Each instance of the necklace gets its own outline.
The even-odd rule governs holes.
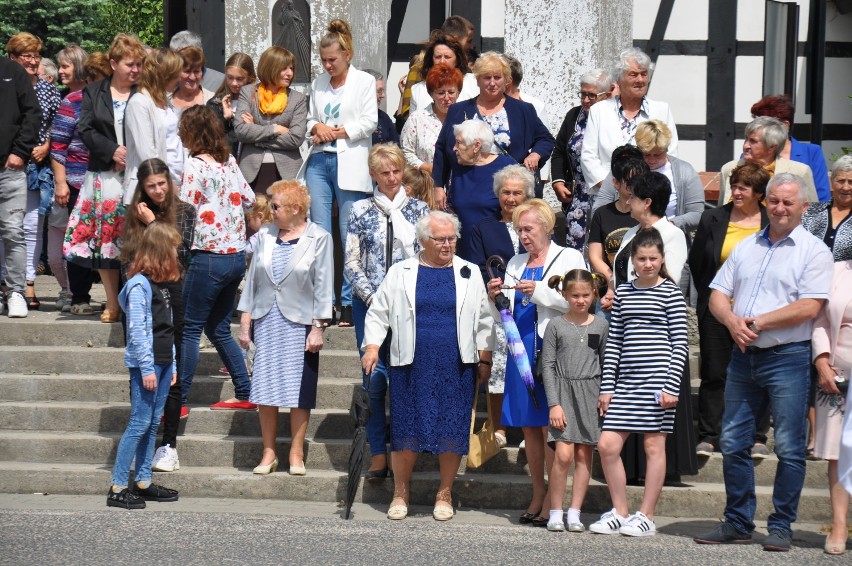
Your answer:
[[[584,324],[579,325],[584,329],[582,333],[580,331],[577,324],[569,320],[568,322],[571,324],[578,336],[580,343],[584,343],[588,331],[589,325],[582,325]]]
[[[432,268],[446,268],[452,264],[452,258],[449,262],[440,265],[431,263],[424,258],[422,253],[419,258],[419,263],[424,266]]]

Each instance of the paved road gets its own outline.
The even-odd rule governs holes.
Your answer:
[[[576,560],[583,564],[737,564],[799,564],[824,559],[818,525],[799,525],[793,551],[787,554],[766,553],[759,545],[712,547],[695,545],[689,537],[714,525],[706,520],[658,518],[659,536],[637,539],[584,534],[550,533],[545,530],[511,524],[516,511],[461,511],[449,523],[435,523],[428,508],[415,508],[416,515],[398,523],[384,519],[385,508],[356,504],[354,520],[342,521],[337,505],[320,503],[189,498],[173,503],[149,503],[147,510],[131,512],[105,508],[105,497],[0,494],[0,564],[223,564],[379,564],[472,563],[525,565],[564,564]],[[833,560],[836,564],[844,563],[848,556]]]

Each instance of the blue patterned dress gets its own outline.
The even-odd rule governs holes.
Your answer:
[[[590,217],[590,212],[593,202],[588,190],[582,171],[580,160],[581,151],[587,120],[587,113],[581,109],[578,114],[574,131],[567,143],[567,154],[569,158],[575,184],[571,204],[565,205],[566,225],[566,246],[582,252],[586,241],[587,227]]]
[[[457,339],[455,284],[455,276],[452,268],[430,268],[418,266],[416,290],[416,334],[413,364],[405,366],[390,366],[391,419],[391,447],[392,451],[407,450],[419,452],[467,454],[474,389],[475,364],[462,364]]]
[[[254,341],[256,348],[249,401],[261,405],[308,409],[316,408],[319,353],[305,352],[306,337],[311,327],[291,322],[280,312],[276,302],[266,315],[254,322]],[[294,247],[298,239],[288,241],[277,240],[272,257],[273,279],[279,282],[291,258]]]
[[[536,408],[529,393],[511,356],[507,356],[503,406],[501,424],[507,426],[524,427],[547,426],[549,421],[549,409],[543,383],[535,383],[534,393],[538,404]],[[536,336],[536,322],[537,312],[535,303],[523,304],[524,295],[516,290],[513,315],[527,353],[531,367],[535,369],[535,352],[542,348],[542,340]],[[541,280],[544,268],[543,267],[525,268],[521,276],[521,280]]]

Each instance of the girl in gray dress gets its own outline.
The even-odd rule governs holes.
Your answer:
[[[561,317],[552,319],[546,330],[542,348],[542,365],[544,385],[550,410],[549,418],[548,441],[555,444],[555,457],[550,475],[550,517],[546,528],[552,531],[565,531],[562,506],[566,488],[568,469],[576,456],[576,463],[572,487],[572,500],[568,512],[568,531],[581,533],[585,528],[580,519],[580,510],[588,488],[591,472],[593,446],[597,443],[601,432],[597,405],[600,389],[602,361],[607,336],[608,324],[604,318],[588,314],[597,296],[596,287],[605,278],[582,269],[573,269],[563,276],[555,275],[548,280],[549,287],[560,290],[570,309]]]

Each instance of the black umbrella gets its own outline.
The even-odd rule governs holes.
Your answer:
[[[369,400],[369,394],[364,386],[354,396],[350,410],[350,414],[354,421],[356,427],[348,462],[348,479],[344,515],[344,519],[350,519],[351,510],[361,479],[365,448],[367,440],[366,425],[370,415]]]

